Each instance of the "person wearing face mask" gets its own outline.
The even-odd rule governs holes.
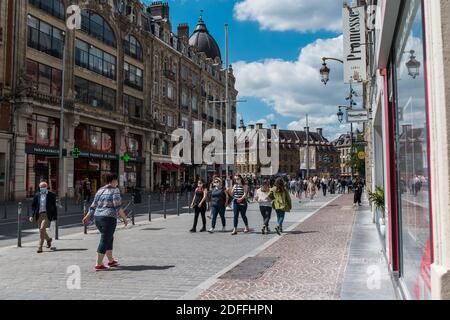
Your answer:
[[[228,203],[228,196],[225,190],[222,186],[222,181],[220,177],[215,177],[213,181],[213,188],[211,191],[211,209],[212,223],[212,227],[209,231],[209,233],[214,233],[217,219],[217,217],[219,214],[221,219],[222,225],[222,232],[224,232],[226,227],[225,210]]]
[[[237,231],[239,215],[240,214],[244,222],[245,226],[244,233],[249,233],[248,221],[246,213],[248,206],[247,200],[248,194],[248,188],[243,179],[241,175],[237,174],[234,178],[234,184],[230,192],[230,194],[233,199],[234,223],[234,227],[232,235],[236,235]]]
[[[123,222],[127,227],[127,217],[124,210],[121,206],[122,204],[120,191],[118,187],[118,178],[116,174],[109,174],[106,178],[107,184],[98,190],[86,216],[82,220],[83,226],[89,223],[92,217],[94,217],[95,224],[100,233],[100,242],[97,249],[97,263],[95,267],[95,271],[102,271],[112,267],[118,266],[118,261],[113,258],[113,248],[114,234],[116,229],[118,216],[122,218]],[[107,267],[102,263],[106,254],[109,261]]]
[[[191,205],[195,212],[194,218],[194,222],[193,227],[189,232],[195,233],[196,231],[199,215],[201,215],[203,226],[200,232],[206,232],[206,202],[208,194],[208,189],[206,188],[202,179],[199,179],[197,187],[194,192],[194,196]]]
[[[28,218],[30,222],[36,221],[37,223],[40,235],[40,239],[38,248],[37,252],[42,254],[44,241],[48,242],[47,243],[47,248],[51,248],[52,238],[49,237],[46,230],[49,226],[49,222],[57,220],[57,214],[56,195],[48,190],[48,186],[46,182],[42,181],[39,185],[39,192],[34,197],[32,203],[32,216]]]

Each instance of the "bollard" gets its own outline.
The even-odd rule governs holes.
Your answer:
[[[68,211],[68,195],[66,192],[65,197],[65,213],[69,212]]]
[[[85,217],[87,214],[87,202],[85,199],[83,202],[83,216]],[[84,227],[84,234],[87,234],[87,224],[85,224]]]
[[[58,218],[56,218],[55,223],[55,240],[59,240],[59,229]]]
[[[191,203],[189,203],[189,202],[191,198],[191,192],[189,192],[188,208],[188,213],[191,214]]]
[[[177,215],[180,216],[180,202],[179,204],[180,200],[179,202],[180,198],[180,194],[178,192],[177,194],[177,198],[176,196],[177,203],[176,201],[177,205]]]
[[[166,220],[166,193],[164,193],[163,202],[164,220],[165,218]]]
[[[18,216],[17,233],[17,238],[18,242],[17,243],[17,247],[22,247],[22,231],[21,233],[22,225],[22,204],[20,201],[18,204]]]
[[[149,193],[148,198],[148,212],[149,222],[151,222],[151,193]]]

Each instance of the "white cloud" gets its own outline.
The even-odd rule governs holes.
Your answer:
[[[343,83],[343,71],[342,64],[331,61],[327,64],[331,70],[330,81],[327,86],[323,85],[319,72],[322,63],[321,56],[342,58],[343,52],[342,36],[331,39],[319,39],[303,48],[296,61],[288,61],[276,59],[270,59],[248,63],[241,61],[234,64],[235,73],[237,80],[236,84],[241,96],[257,98],[271,106],[277,114],[287,117],[293,117],[300,120],[290,124],[289,128],[303,129],[305,122],[305,116],[309,113],[311,129],[319,127],[324,128],[324,135],[331,138],[340,128],[336,114],[338,110],[337,106],[347,104],[345,98],[348,94],[350,88]],[[360,89],[356,87],[356,92],[361,93]],[[270,115],[273,120],[276,115]]]
[[[259,23],[261,29],[265,30],[282,31],[287,31],[292,30],[302,32],[313,32],[321,30],[334,31],[340,31],[342,28],[342,1],[336,0],[320,0],[320,6],[317,1],[307,0],[243,0],[235,5],[234,10],[235,18],[240,21],[255,21]]]

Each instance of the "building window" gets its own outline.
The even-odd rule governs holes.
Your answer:
[[[111,28],[107,22],[99,15],[95,13],[86,10],[82,10],[82,16],[81,29],[93,37],[99,40],[112,47],[116,48],[116,40],[113,32]]]
[[[175,119],[172,115],[168,115],[167,118],[167,123],[166,123],[168,127],[172,128],[175,127]]]
[[[171,100],[176,100],[176,90],[172,82],[167,82],[167,97]]]
[[[111,111],[115,110],[116,95],[116,91],[114,90],[75,76],[75,89],[77,102],[78,101],[82,103],[91,105],[93,107],[103,108]]]
[[[115,153],[115,131],[110,129],[92,126],[84,124],[80,124],[75,130],[75,147],[82,149],[83,151],[98,152],[103,152],[112,154]]]
[[[187,92],[184,89],[182,92],[181,102],[183,107],[184,107],[188,108],[189,106],[189,101]]]
[[[125,94],[124,97],[124,106],[126,114],[127,114],[131,117],[136,118],[142,118],[143,114],[143,100]]]
[[[63,55],[64,40],[63,31],[44,22],[28,14],[27,25],[28,23],[28,33],[27,46],[50,55],[61,59]]]
[[[159,140],[157,139],[155,139],[153,144],[152,149],[153,154],[159,154],[160,150],[159,152]]]
[[[116,58],[113,56],[81,40],[77,39],[76,41],[75,56],[75,61],[76,65],[82,67],[99,74],[114,80],[116,79]]]
[[[167,155],[165,156],[169,155],[169,144],[165,141],[163,141],[162,144],[162,155]]]
[[[44,116],[34,114],[31,119],[27,119],[27,134],[26,143],[30,144],[34,144],[47,147],[59,147],[59,119],[51,118]]]
[[[142,136],[135,134],[130,133],[126,139],[126,145],[127,151],[131,156],[136,157],[142,156],[143,152],[142,151]]]
[[[196,95],[193,95],[192,100],[192,111],[194,112],[198,112],[198,99]]]
[[[143,89],[143,70],[125,62],[124,64],[124,82],[126,85],[139,90],[142,91]]]
[[[40,63],[31,60],[27,60],[27,75],[30,79],[31,85],[32,88],[37,90],[40,92],[52,95],[59,96],[61,95],[62,74],[61,70],[55,69]]]
[[[123,43],[124,47],[124,53],[129,56],[139,61],[143,61],[142,47],[139,42],[134,36],[130,35],[129,35],[124,39]]]
[[[181,127],[184,129],[189,129],[189,122],[187,118],[185,117],[183,117],[181,121]]]
[[[64,7],[63,0],[28,0],[29,3],[45,11],[55,17],[59,19],[64,20],[65,18],[65,11]]]

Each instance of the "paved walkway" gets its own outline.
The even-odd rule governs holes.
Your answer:
[[[371,216],[367,201],[361,209],[352,207],[352,195],[344,195],[319,211],[279,240],[254,256],[249,257],[230,270],[220,275],[200,292],[198,299],[207,300],[211,299],[240,300],[270,299],[295,300],[380,299],[395,299],[393,288],[387,270],[387,266],[380,250],[381,246],[375,225],[367,223]]]
[[[80,233],[81,229],[68,228],[60,240],[55,242],[56,250],[37,254],[35,241],[25,243],[23,248],[7,247],[0,248],[0,299],[241,299],[245,300],[268,299],[395,299],[392,287],[376,229],[372,222],[366,199],[362,208],[352,208],[352,195],[333,195],[326,198],[319,196],[316,201],[293,202],[294,210],[286,216],[285,233],[281,238],[277,234],[264,235],[260,234],[261,218],[256,204],[250,204],[248,213],[250,224],[255,229],[250,233],[231,237],[232,212],[227,212],[228,232],[215,234],[201,233],[189,234],[193,218],[192,214],[171,215],[165,220],[160,216],[148,222],[146,216],[138,217],[136,225],[118,229],[115,238],[115,252],[122,266],[114,270],[94,273],[95,253],[99,235],[95,229],[91,229],[87,235]],[[272,230],[276,221],[272,218]]]
[[[260,234],[261,218],[257,205],[251,204],[248,213],[250,225],[256,229],[251,233],[231,236],[229,232],[212,234],[202,233],[191,234],[187,231],[192,225],[193,215],[169,216],[167,220],[160,218],[148,222],[145,216],[138,219],[136,227],[118,228],[115,238],[115,252],[123,267],[114,270],[97,273],[93,272],[96,248],[99,236],[95,230],[90,230],[88,234],[68,232],[55,242],[56,251],[46,251],[42,254],[36,254],[36,242],[24,243],[23,248],[8,247],[0,248],[0,299],[176,299],[189,296],[194,296],[200,286],[248,256],[276,240],[280,241],[280,236],[273,234],[264,236]],[[285,228],[286,230],[303,220],[335,197],[319,198],[315,202],[295,203],[294,211],[287,216]],[[80,271],[80,290],[72,285],[74,277],[73,270]],[[231,212],[227,212],[228,231],[231,230]]]

